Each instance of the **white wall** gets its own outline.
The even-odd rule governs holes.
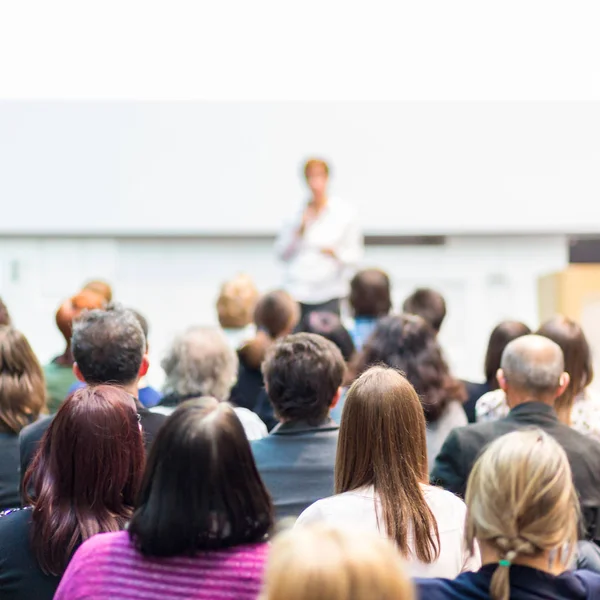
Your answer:
[[[90,239],[80,238],[0,238],[0,293],[12,313],[16,326],[25,332],[42,361],[47,361],[62,350],[63,342],[53,323],[55,310],[63,298],[77,291],[86,279],[102,277],[113,283],[116,299],[143,312],[149,318],[152,367],[150,377],[158,385],[162,379],[159,361],[164,349],[175,332],[191,324],[216,323],[214,304],[220,283],[240,271],[249,272],[263,291],[278,286],[281,279],[281,271],[273,256],[270,241],[258,241],[161,238],[149,239],[121,238]],[[537,276],[565,268],[568,261],[566,236],[541,236],[496,236],[448,237],[446,246],[423,246],[367,247],[364,266],[379,266],[388,271],[393,281],[395,308],[416,285],[428,285],[438,289],[446,296],[449,314],[440,337],[457,375],[477,379],[481,377],[484,351],[491,328],[502,318],[522,319],[532,327],[537,325]]]

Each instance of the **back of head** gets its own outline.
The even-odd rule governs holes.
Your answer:
[[[102,309],[106,306],[106,302],[103,296],[92,290],[88,289],[84,289],[63,303],[59,308],[56,314],[56,325],[69,345],[73,331],[73,322],[81,315],[84,310]]]
[[[556,559],[566,567],[575,548],[577,539],[578,503],[568,459],[562,447],[548,434],[538,429],[513,432],[499,438],[488,447],[477,461],[470,475],[466,491],[467,515],[466,529],[467,541],[472,547],[475,539],[495,552],[503,562],[494,573],[490,589],[492,600],[508,600],[510,596],[509,564],[517,558],[536,557],[548,551],[556,550]],[[567,556],[563,556],[564,548],[568,549]]]
[[[553,402],[556,393],[561,384],[561,379],[564,369],[564,362],[562,352],[559,346],[547,338],[531,334],[519,337],[507,344],[501,359],[501,367],[505,383],[505,387],[510,400],[510,391],[515,391],[526,394],[532,399],[545,401],[549,397]]]
[[[144,464],[144,448],[134,398],[114,385],[80,388],[62,404],[41,441],[39,450],[25,476],[23,490],[30,489],[30,482],[34,491],[32,544],[39,562],[46,573],[61,574],[73,552],[81,542],[99,532],[116,531],[122,528],[130,517],[141,480]]]
[[[112,302],[113,295],[112,288],[109,283],[103,280],[93,280],[86,283],[82,290],[89,290],[98,294],[102,296],[107,304]]]
[[[423,410],[415,389],[404,376],[392,368],[377,366],[369,369],[356,380],[348,391],[341,420],[335,471],[336,494],[373,485],[381,501],[383,518],[389,538],[394,539],[403,556],[409,554],[409,529],[412,536],[416,555],[422,562],[432,562],[438,555],[439,541],[436,522],[425,500],[420,484],[428,482],[426,428]]]
[[[143,554],[151,556],[168,556],[191,555],[200,550],[221,548],[263,541],[272,524],[272,507],[270,498],[258,473],[244,429],[231,406],[214,400],[188,400],[180,405],[161,428],[152,446],[137,509],[128,528],[132,538]]]
[[[368,600],[411,600],[415,598],[413,587],[405,572],[402,560],[393,546],[389,541],[376,535],[335,529],[325,524],[316,524],[287,531],[276,537],[273,543],[266,572],[265,585],[261,600]]]
[[[259,297],[259,293],[253,281],[248,275],[241,274],[233,279],[224,283],[221,288],[219,296],[217,300],[217,310],[219,322],[222,328],[241,328],[247,326],[252,322],[254,310]]]
[[[10,315],[6,306],[2,300],[2,298],[0,298],[0,326],[5,325],[10,325],[11,323]]]
[[[504,321],[497,325],[493,330],[489,339],[485,360],[485,371],[486,381],[494,390],[499,387],[496,375],[500,365],[502,354],[507,344],[520,336],[532,333],[527,325],[517,321]]]
[[[298,304],[289,293],[283,290],[276,290],[265,294],[258,300],[254,314],[254,319],[257,329],[257,334],[254,339],[250,340],[240,348],[239,353],[243,362],[252,368],[258,369],[264,360],[267,351],[274,340],[293,331],[298,322],[300,311]]]
[[[403,312],[420,316],[438,333],[446,315],[446,304],[442,295],[438,292],[429,288],[418,288],[403,302]]]
[[[216,327],[192,327],[176,337],[167,352],[161,364],[165,372],[165,380],[164,389],[166,394],[172,394],[181,399],[202,396],[212,396],[221,401],[227,400],[236,379],[238,360],[235,351],[231,348],[221,330]]]
[[[342,323],[340,317],[334,313],[318,311],[311,311],[304,316],[299,325],[297,331],[316,334],[321,336],[331,341],[339,348],[346,363],[349,363],[355,354],[355,347],[351,335]]]
[[[262,368],[268,395],[277,417],[283,421],[306,421],[314,426],[328,417],[330,407],[343,380],[345,369],[345,364],[340,351],[332,342],[318,335],[306,333],[298,333],[284,338],[275,344],[269,350]]]
[[[575,397],[579,394],[592,382],[593,376],[592,356],[588,342],[580,325],[574,321],[564,316],[557,316],[542,324],[536,333],[553,341],[561,348],[564,359],[564,369],[570,376],[569,386],[556,402],[556,410],[560,413],[564,410],[570,412]]]
[[[25,336],[18,331],[7,325],[2,325],[0,329],[0,431],[17,433],[24,427],[35,420],[45,407],[46,399],[46,392],[43,372],[39,363]]]
[[[373,317],[375,318],[387,315],[391,309],[391,300],[390,281],[388,276],[384,271],[377,269],[365,269],[357,273],[351,281],[350,303],[355,317]]]
[[[128,385],[137,382],[146,350],[146,343],[143,330],[134,314],[126,309],[115,307],[108,311],[100,310],[86,311],[76,320],[73,327],[72,350],[74,359],[86,383],[91,384],[103,384]]]
[[[390,316],[380,319],[374,331],[365,344],[356,362],[356,371],[360,373],[370,366],[377,364],[383,364],[402,371],[419,394],[428,422],[435,422],[442,416],[448,403],[453,400],[463,400],[467,397],[463,385],[451,376],[448,365],[444,359],[434,330],[423,318],[409,313],[398,316]]]

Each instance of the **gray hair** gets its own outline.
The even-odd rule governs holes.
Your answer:
[[[508,385],[536,394],[543,394],[553,392],[560,386],[560,378],[564,370],[564,357],[561,349],[556,343],[545,337],[531,334],[519,337],[508,344],[504,350],[501,360],[501,367]]]
[[[237,377],[238,361],[237,354],[229,345],[222,331],[215,327],[192,327],[176,337],[161,364],[166,374],[164,389],[166,394],[175,394],[181,397],[196,395],[201,396],[211,396],[220,401],[227,400]]]

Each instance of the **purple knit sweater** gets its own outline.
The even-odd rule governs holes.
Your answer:
[[[194,557],[145,558],[134,547],[127,532],[99,534],[89,539],[77,550],[66,571],[53,600],[83,600],[104,599],[119,600],[222,599],[255,600],[260,592],[268,546],[264,543],[236,547],[217,551],[203,552]]]

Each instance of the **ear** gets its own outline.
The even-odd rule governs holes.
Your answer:
[[[147,374],[149,367],[149,359],[148,354],[144,354],[140,368],[138,374],[138,378],[142,378],[143,377]]]
[[[570,382],[570,376],[567,372],[563,372],[559,379],[559,388],[558,388],[556,397],[558,398],[560,396],[564,393]]]
[[[72,367],[73,371],[74,374],[78,381],[85,383],[85,380],[76,362],[74,362]]]
[[[500,388],[501,389],[506,392],[507,384],[503,369],[498,369],[496,375],[497,380]]]
[[[334,396],[330,405],[330,409],[333,409],[338,403],[341,397],[342,393],[342,389],[340,386],[336,392]]]

